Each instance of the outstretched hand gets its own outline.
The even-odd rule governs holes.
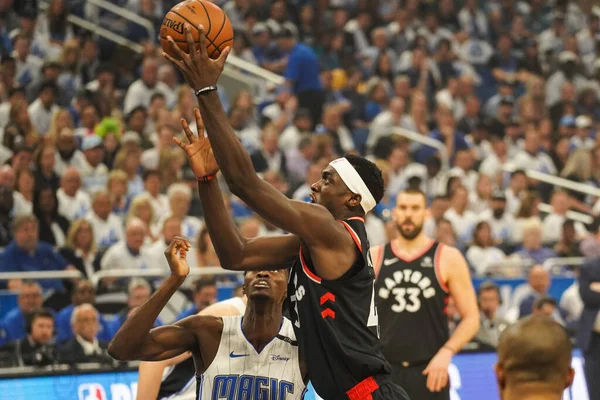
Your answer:
[[[186,152],[191,167],[195,175],[198,179],[215,174],[219,169],[218,165],[214,156],[211,145],[208,138],[204,137],[204,127],[202,118],[199,109],[194,109],[197,127],[197,137],[194,135],[185,119],[181,119],[181,124],[188,140],[189,144],[182,143],[177,137],[173,137],[173,141],[182,149]]]
[[[191,33],[191,25],[185,24],[186,39],[188,45],[189,53],[186,53],[178,47],[171,36],[166,36],[171,45],[176,58],[164,52],[162,53],[165,58],[175,64],[183,74],[192,89],[197,90],[211,86],[215,86],[224,67],[227,57],[230,52],[230,48],[226,47],[216,60],[210,58],[207,53],[205,33],[203,25],[198,26],[199,35],[198,40],[198,47]]]
[[[189,274],[190,270],[189,266],[186,260],[186,256],[191,247],[190,243],[184,238],[177,236],[171,242],[164,253],[169,265],[171,271],[171,275],[181,277],[185,277]]]

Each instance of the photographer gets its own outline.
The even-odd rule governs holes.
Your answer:
[[[54,318],[52,313],[44,309],[36,309],[30,314],[29,318],[26,322],[26,328],[27,336],[3,348],[1,352],[9,356],[9,364],[13,366],[46,366],[55,363],[57,358],[57,354],[53,339],[54,327]]]

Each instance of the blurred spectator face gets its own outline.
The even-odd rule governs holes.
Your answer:
[[[146,114],[145,112],[141,110],[137,110],[131,114],[128,123],[128,128],[133,131],[140,133],[142,133],[146,124]]]
[[[106,221],[112,209],[112,205],[111,203],[110,196],[106,193],[101,192],[96,195],[92,204],[92,208],[94,212],[99,218]]]
[[[512,115],[514,110],[514,106],[512,104],[506,103],[500,103],[498,107],[498,118],[501,120],[508,120]]]
[[[301,132],[307,132],[311,130],[312,125],[312,121],[310,117],[308,116],[304,116],[295,119],[294,123],[297,129]]]
[[[244,238],[254,238],[259,236],[260,223],[257,219],[253,218],[249,218],[242,223],[240,227],[240,232]]]
[[[424,222],[428,214],[426,207],[426,200],[423,195],[412,193],[401,192],[398,196],[396,202],[396,206],[392,213],[394,221],[400,234],[406,239],[411,240],[417,237],[422,230]]]
[[[31,313],[34,310],[42,307],[43,303],[42,288],[36,283],[28,283],[22,285],[18,297],[18,306],[22,313],[27,314]]]
[[[158,96],[152,99],[148,110],[148,114],[151,118],[156,119],[157,119],[159,115],[159,111],[162,110],[166,109],[166,101],[164,97]]]
[[[329,131],[337,131],[340,126],[341,122],[341,117],[339,111],[334,108],[327,108],[323,114],[323,120],[322,122],[324,127]]]
[[[45,146],[40,155],[40,169],[45,172],[48,171],[53,171],[55,163],[55,156],[52,147],[48,146]]]
[[[28,39],[24,37],[18,35],[14,43],[14,48],[17,58],[23,61],[25,61],[29,53],[29,48],[30,44]]]
[[[13,189],[15,185],[16,177],[14,171],[10,166],[6,165],[1,167],[0,168],[0,186],[3,186],[8,188],[12,190]]]
[[[465,171],[468,171],[472,169],[474,165],[474,159],[473,154],[471,150],[461,150],[456,152],[455,162],[455,166]]]
[[[160,178],[158,174],[152,174],[147,176],[145,181],[144,182],[144,187],[145,189],[151,196],[156,197],[160,192]]]
[[[389,106],[389,110],[393,115],[397,117],[401,117],[404,114],[405,110],[405,103],[403,99],[398,97],[395,97],[391,99]]]
[[[92,228],[90,224],[86,222],[81,224],[79,229],[75,238],[75,243],[76,248],[81,249],[88,250],[91,248],[93,239],[93,233]]]
[[[170,87],[175,88],[178,84],[178,77],[176,72],[173,66],[169,64],[163,64],[158,70],[158,80],[164,83]]]
[[[85,129],[93,130],[95,126],[98,122],[98,117],[96,109],[93,105],[88,105],[83,108],[81,115],[81,124]]]
[[[33,34],[34,29],[36,25],[36,19],[34,18],[27,17],[21,16],[19,19],[19,24],[21,29],[21,33],[27,36],[32,36]]]
[[[469,96],[466,101],[465,108],[465,114],[470,117],[472,118],[478,115],[480,110],[480,102],[478,98],[474,96]]]
[[[0,188],[0,215],[8,216],[14,205],[14,200],[12,190],[7,187],[2,185]]]
[[[156,85],[158,77],[158,69],[157,65],[155,61],[151,59],[147,59],[143,61],[142,67],[141,78],[143,82],[147,87],[152,88]]]
[[[194,303],[199,311],[203,310],[210,305],[216,303],[217,299],[217,289],[216,285],[209,285],[202,287],[199,291],[195,291],[193,295],[194,299]]]
[[[121,198],[123,196],[127,193],[127,182],[120,179],[113,179],[110,185],[110,193],[117,198]]]
[[[75,150],[77,146],[76,140],[72,130],[67,128],[65,128],[59,133],[56,144],[57,149],[62,153],[69,153]]]
[[[25,104],[26,100],[25,94],[22,90],[18,90],[13,92],[13,94],[9,97],[9,101],[12,107],[13,106],[21,105]]]
[[[27,221],[22,224],[14,233],[14,238],[17,245],[23,250],[28,253],[32,252],[36,249],[38,242],[38,226],[37,222],[31,221]]]
[[[86,159],[91,166],[94,167],[98,166],[103,160],[105,155],[105,150],[103,146],[100,146],[84,151],[84,156],[85,154]]]
[[[480,223],[482,224],[478,224],[478,228],[475,230],[474,235],[476,240],[480,243],[486,246],[491,245],[493,241],[492,242],[491,230],[489,224],[485,223]]]
[[[439,197],[434,199],[430,207],[430,212],[432,217],[437,221],[441,220],[443,217],[444,213],[448,210],[449,206],[449,202],[447,198],[443,198]]]
[[[66,194],[71,197],[74,197],[81,186],[81,179],[79,174],[76,169],[72,168],[68,168],[64,173],[61,180],[61,187]]]
[[[115,74],[111,71],[102,71],[97,75],[97,79],[100,87],[103,88],[109,87],[109,88],[114,86]]]
[[[454,209],[463,210],[467,207],[468,203],[468,193],[467,189],[462,186],[457,186],[453,191],[451,199],[451,204]]]
[[[37,344],[45,345],[49,344],[53,336],[54,330],[54,323],[53,319],[43,316],[38,316],[32,321],[31,328],[30,339]]]
[[[143,245],[146,233],[146,229],[142,221],[138,223],[132,223],[127,227],[126,232],[126,237],[127,245],[131,250],[135,251],[139,251]]]
[[[83,44],[81,51],[81,56],[83,60],[91,61],[96,59],[97,53],[97,46],[95,40],[86,40]]]
[[[280,22],[285,20],[286,11],[286,7],[284,2],[282,1],[277,1],[272,4],[270,13],[271,17],[272,18],[276,21],[280,21]]]
[[[42,190],[39,195],[39,205],[40,209],[44,214],[48,215],[52,214],[57,206],[57,201],[54,193],[52,189],[47,188]]]
[[[181,236],[181,224],[179,220],[174,218],[171,218],[166,221],[163,226],[163,230],[162,232],[165,243],[169,243],[177,236]]]
[[[455,246],[456,240],[455,234],[452,227],[451,223],[445,220],[443,220],[438,223],[436,234],[436,240],[449,246]]]
[[[506,201],[504,200],[496,199],[491,201],[491,205],[492,211],[494,218],[499,219],[504,215],[506,205]]]
[[[405,100],[409,99],[411,93],[410,82],[407,78],[403,77],[400,77],[394,81],[394,95]]]
[[[537,227],[530,227],[524,230],[523,235],[523,245],[525,249],[530,250],[538,250],[541,246],[541,237],[542,233],[541,228]]]
[[[72,301],[75,306],[80,305],[86,303],[93,304],[95,301],[95,289],[90,281],[80,281],[77,285],[73,293],[72,297]]]
[[[34,188],[35,182],[33,176],[30,172],[25,170],[19,174],[19,178],[18,180],[16,189],[20,192],[23,193],[32,193]]]
[[[373,30],[372,35],[372,40],[373,46],[380,50],[384,50],[386,49],[388,44],[387,41],[387,34],[384,28],[378,28]]]
[[[267,171],[264,175],[264,180],[270,184],[281,192],[285,194],[289,190],[289,186],[281,174],[276,171]]]
[[[565,160],[568,158],[570,150],[569,147],[569,140],[566,138],[561,138],[556,144],[554,150],[555,154],[561,159]]]
[[[530,130],[525,134],[524,143],[524,150],[531,154],[537,154],[539,149],[539,139],[538,134],[534,130]]]
[[[493,188],[492,185],[491,179],[486,175],[481,175],[477,183],[476,187],[476,191],[480,199],[489,199],[491,196]]]
[[[86,307],[78,310],[74,321],[73,322],[72,326],[74,334],[80,336],[85,340],[89,342],[93,342],[97,335],[99,329],[98,312],[92,308]]]
[[[320,75],[320,79],[324,89],[327,90],[331,90],[332,86],[333,78],[332,72],[329,70],[323,70]]]
[[[137,209],[136,216],[146,223],[149,227],[152,222],[153,210],[152,206],[149,201],[145,201],[141,203],[140,203]]]
[[[239,130],[244,128],[246,121],[247,116],[246,112],[242,109],[238,107],[237,107],[230,111],[229,120],[230,124],[234,129],[238,129]]]
[[[528,184],[527,177],[524,173],[522,173],[512,174],[510,186],[512,191],[516,194],[520,193],[521,192],[526,189]]]
[[[342,8],[338,8],[334,11],[333,16],[333,22],[336,28],[341,29],[343,29],[346,24],[348,21],[348,12],[346,9]]]
[[[128,305],[131,310],[142,305],[146,301],[150,298],[151,293],[149,287],[139,286],[132,289],[128,297]]]
[[[266,48],[269,44],[271,42],[271,38],[269,32],[267,31],[263,31],[265,32],[257,33],[252,35],[252,40],[255,45],[261,48]]]
[[[53,89],[51,88],[46,88],[40,92],[39,97],[39,98],[44,106],[48,109],[55,103],[56,99],[56,95]]]
[[[425,18],[424,24],[429,31],[434,32],[437,30],[438,24],[438,20],[437,16],[433,13],[429,13]]]
[[[554,213],[560,215],[565,215],[569,209],[570,205],[570,199],[567,193],[563,192],[557,192],[552,195],[551,201],[551,205]]]
[[[190,206],[190,198],[185,194],[180,192],[172,195],[169,201],[172,214],[180,218],[184,218],[186,216]]]
[[[278,47],[284,52],[290,52],[296,44],[294,38],[280,37],[278,40]]]
[[[300,12],[300,20],[302,24],[306,25],[310,25],[313,23],[314,17],[314,9],[312,5],[308,4],[307,4],[302,7],[302,8]]]
[[[576,93],[575,87],[572,83],[568,82],[565,82],[561,87],[560,93],[560,97],[561,101],[566,102],[571,102],[575,101]]]
[[[398,171],[402,168],[407,164],[407,155],[405,150],[400,147],[396,146],[389,155],[388,160],[390,166],[393,171]]]
[[[512,49],[512,41],[509,35],[505,34],[506,35],[501,35],[498,40],[497,44],[499,52],[503,54],[509,54]]]
[[[30,168],[33,157],[33,155],[30,149],[21,149],[14,154],[11,161],[11,165],[15,171],[27,170]]]
[[[306,160],[312,160],[315,156],[316,152],[316,148],[315,141],[311,139],[310,143],[304,145],[303,147],[299,148],[300,153],[301,153]]]
[[[489,289],[487,290],[483,290],[479,295],[479,306],[482,313],[488,318],[494,318],[500,305],[500,300],[499,295],[497,290],[493,289]]]
[[[412,53],[412,65],[414,69],[419,70],[421,69],[424,62],[426,62],[426,55],[422,48],[415,48]]]
[[[563,224],[562,233],[562,240],[567,243],[574,243],[576,240],[576,231],[574,225],[574,224],[569,221],[569,223],[565,223]]]
[[[140,9],[142,14],[147,15],[152,15],[154,14],[155,6],[155,1],[153,0],[141,0],[140,5]]]

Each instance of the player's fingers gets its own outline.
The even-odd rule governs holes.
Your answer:
[[[206,59],[208,57],[207,53],[206,44],[206,39],[204,29],[204,27],[201,23],[198,27],[199,35],[199,39],[198,37],[200,52],[200,56],[202,59]]]
[[[444,385],[443,382],[444,378],[444,374],[441,370],[440,372],[438,372],[436,380],[435,391],[437,392],[441,391]]]
[[[179,69],[183,71],[184,65],[180,62],[182,61],[177,60],[170,55],[165,52],[162,52],[162,56],[177,67]]]
[[[442,376],[440,390],[441,390],[448,385],[448,374],[446,373],[442,373]]]
[[[224,68],[227,58],[231,50],[230,51],[230,47],[226,47],[220,54],[217,60],[217,62],[219,66],[221,69]]]
[[[185,26],[185,33],[186,39],[188,46],[188,53],[191,59],[195,59],[197,56],[197,48],[192,35],[191,31],[191,27],[190,25],[186,23]]]
[[[173,142],[182,149],[185,150],[185,144],[178,139],[177,137],[173,137]]]
[[[203,137],[204,137],[204,126],[202,116],[199,109],[198,108],[194,108],[194,113],[196,121],[197,127],[198,138]]]
[[[433,392],[434,386],[434,375],[431,371],[427,376],[426,386],[429,391]]]
[[[167,36],[167,40],[170,42],[172,50],[176,54],[179,59],[180,60],[178,60],[173,57],[169,55],[168,55],[178,66],[185,65],[185,61],[190,58],[189,57],[186,53],[182,51],[171,36]]]
[[[188,125],[187,121],[184,121],[186,120],[182,118],[180,121],[183,128],[185,134],[190,144],[192,144],[194,143],[196,139]]]

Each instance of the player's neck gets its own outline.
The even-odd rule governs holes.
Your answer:
[[[431,239],[425,236],[424,232],[421,231],[418,236],[412,239],[408,239],[399,234],[396,239],[392,240],[395,242],[396,249],[401,249],[403,253],[409,254],[413,254],[415,252],[422,251],[423,247],[431,243]]]
[[[270,301],[248,301],[246,311],[243,318],[242,327],[242,331],[247,339],[253,346],[259,352],[278,334],[282,321],[282,308],[281,304]]]
[[[558,392],[539,385],[529,385],[525,387],[521,385],[520,386],[511,388],[512,387],[507,387],[502,394],[502,400],[561,400],[562,396],[562,392]]]

